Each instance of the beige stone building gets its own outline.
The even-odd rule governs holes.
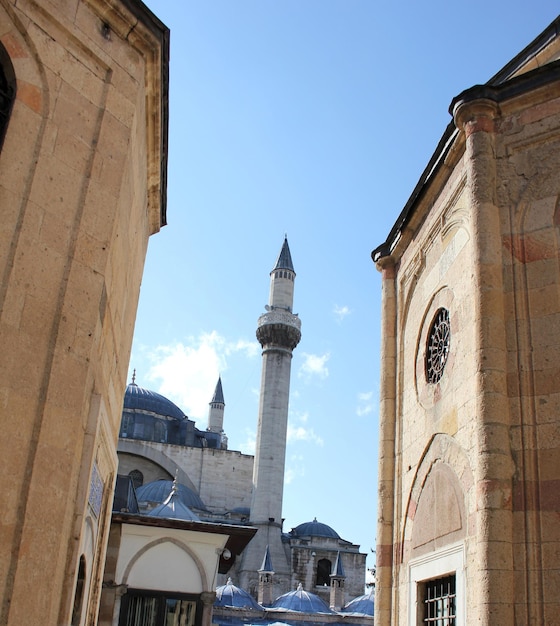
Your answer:
[[[0,119],[2,143],[0,155],[0,205],[2,209],[0,236],[0,345],[0,404],[1,408],[0,473],[4,483],[0,521],[0,624],[14,626],[95,624],[117,465],[116,445],[139,290],[148,238],[165,223],[167,148],[167,109],[168,29],[138,0],[1,0],[0,5]]]
[[[560,624],[560,56],[560,17],[486,84],[472,87],[453,99],[450,109],[453,119],[387,239],[371,255],[382,273],[383,321],[377,570],[375,621],[378,625]]]

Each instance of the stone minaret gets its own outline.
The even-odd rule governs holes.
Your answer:
[[[223,424],[225,404],[224,399],[221,380],[221,377],[219,377],[212,400],[209,404],[208,425],[207,430],[211,432],[221,434],[220,448],[227,449],[227,444],[228,440],[223,430]]]
[[[225,405],[221,381],[221,377],[219,377],[212,400],[209,404],[208,427],[208,431],[216,433],[222,433],[223,429],[223,422]]]
[[[282,507],[290,379],[292,352],[299,342],[301,335],[301,321],[292,311],[295,275],[288,243],[286,238],[271,274],[269,304],[265,307],[267,312],[259,317],[256,335],[262,347],[262,369],[258,424],[253,477],[253,489],[250,518],[251,524],[258,528],[258,532],[245,551],[240,570],[241,586],[256,597],[258,587],[258,570],[267,545],[275,568],[274,586],[276,595],[289,590],[291,573],[290,564],[281,540],[282,526]]]

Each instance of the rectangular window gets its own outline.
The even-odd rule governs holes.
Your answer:
[[[200,621],[197,609],[197,600],[184,598],[159,592],[131,590],[122,597],[119,626],[197,626]]]
[[[455,574],[424,582],[423,584],[424,588],[424,613],[423,624],[428,624],[434,626],[456,626],[456,583]]]

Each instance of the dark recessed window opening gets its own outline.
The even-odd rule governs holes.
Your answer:
[[[429,581],[424,584],[424,613],[423,624],[429,624],[433,626],[456,626],[456,579],[454,574],[445,577]]]
[[[9,56],[4,47],[0,43],[0,148],[2,146],[16,93],[16,82],[14,70]]]
[[[332,569],[332,562],[328,559],[320,559],[317,564],[316,585],[321,586],[330,585],[330,576]]]

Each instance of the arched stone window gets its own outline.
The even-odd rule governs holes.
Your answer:
[[[75,591],[71,626],[79,626],[81,619],[83,601],[86,572],[86,564],[84,555],[81,555],[79,565]]]
[[[319,560],[317,564],[316,581],[316,586],[330,586],[330,576],[332,569],[332,564],[330,560],[325,558]]]
[[[167,431],[166,424],[160,420],[156,420],[154,427],[154,440],[157,442],[167,442]]]
[[[16,94],[16,82],[14,70],[9,55],[0,42],[0,149],[2,146]]]
[[[135,489],[143,485],[144,479],[143,473],[139,470],[135,469],[130,472],[129,471],[128,477],[129,476]]]

